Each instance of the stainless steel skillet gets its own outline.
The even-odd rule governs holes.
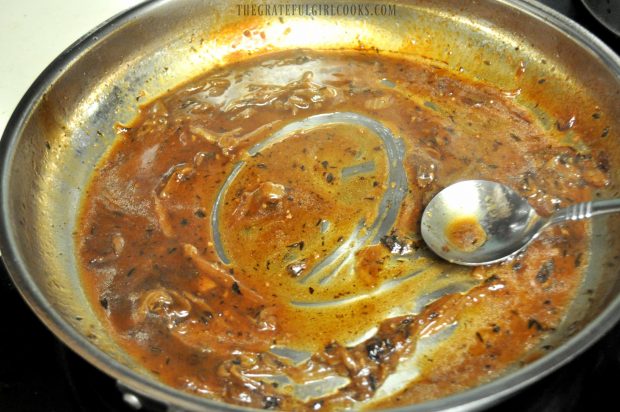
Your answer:
[[[424,61],[466,74],[508,90],[521,89],[521,97],[545,108],[540,117],[551,125],[577,114],[577,124],[590,147],[607,153],[614,183],[600,192],[602,197],[616,197],[620,180],[620,106],[620,60],[606,46],[578,26],[537,3],[529,1],[395,1],[394,15],[285,16],[244,15],[234,3],[211,1],[178,0],[146,2],[89,33],[55,60],[29,89],[10,120],[0,144],[1,203],[0,250],[16,286],[43,322],[72,349],[121,383],[126,391],[155,400],[172,410],[234,410],[238,408],[188,395],[163,385],[132,361],[117,345],[90,308],[81,288],[74,257],[72,236],[79,199],[96,162],[114,140],[114,122],[130,120],[137,112],[138,104],[218,64],[274,49],[305,47],[326,49],[372,47],[406,53]],[[610,217],[592,228],[592,254],[587,279],[564,324],[554,337],[556,349],[488,384],[443,399],[410,407],[416,410],[477,409],[493,403],[566,363],[608,330],[620,317],[620,283],[618,265],[620,219]],[[522,62],[527,68],[518,84],[515,74]],[[243,35],[246,31],[265,31],[266,37]]]

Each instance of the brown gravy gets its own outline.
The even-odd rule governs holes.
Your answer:
[[[120,127],[118,140],[95,172],[83,203],[76,240],[85,288],[103,320],[109,324],[121,345],[163,382],[186,391],[244,406],[277,409],[336,409],[402,405],[441,397],[486,382],[520,360],[559,324],[579,285],[588,257],[587,225],[579,222],[549,229],[523,254],[511,262],[473,269],[451,265],[433,258],[419,238],[419,217],[426,203],[443,187],[463,179],[488,179],[506,183],[528,198],[542,215],[557,207],[590,199],[592,187],[605,185],[607,177],[592,156],[580,154],[550,135],[509,93],[456,76],[439,68],[388,55],[353,52],[290,51],[261,57],[214,70],[143,107],[142,113],[131,125]],[[306,125],[306,118],[335,113],[354,113],[388,128],[392,136],[388,142],[372,124],[338,121]],[[386,148],[390,145],[402,151],[396,162]]]
[[[445,230],[446,237],[451,246],[460,251],[471,252],[476,250],[482,246],[487,241],[487,234],[482,226],[481,226],[476,217],[469,216],[460,218],[449,223]]]

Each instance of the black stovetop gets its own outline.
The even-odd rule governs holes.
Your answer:
[[[83,360],[68,349],[49,332],[26,305],[10,281],[4,268],[0,263],[0,313],[4,319],[0,334],[0,411],[93,412],[120,412],[134,410],[124,403],[114,381]],[[606,410],[617,401],[616,394],[620,380],[620,325],[616,325],[614,329],[591,348],[564,367],[495,407],[493,411],[517,411],[542,412],[596,410]],[[579,0],[541,0],[546,4],[577,21],[604,41],[619,53],[620,40],[597,23],[586,11]]]

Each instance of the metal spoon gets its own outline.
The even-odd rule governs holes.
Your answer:
[[[597,215],[620,211],[620,199],[614,199],[581,203],[560,209],[548,218],[539,216],[526,200],[509,187],[496,182],[480,180],[470,180],[456,183],[439,192],[426,207],[422,217],[421,226],[422,237],[430,248],[439,256],[453,263],[472,266],[490,264],[510,258],[528,246],[548,226],[565,221],[585,219]]]

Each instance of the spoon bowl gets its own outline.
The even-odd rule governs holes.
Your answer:
[[[581,220],[595,215],[620,211],[620,199],[615,199],[582,203],[560,209],[549,218],[540,217],[525,199],[507,186],[496,182],[481,180],[466,180],[449,186],[438,193],[429,203],[423,212],[421,224],[421,233],[424,240],[437,255],[453,263],[471,266],[490,264],[502,261],[511,257],[523,250],[549,225],[569,220]]]

